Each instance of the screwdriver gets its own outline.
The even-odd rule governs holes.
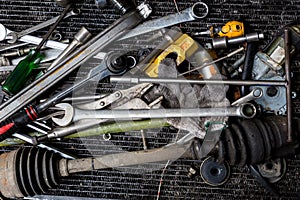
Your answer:
[[[202,32],[195,33],[193,34],[194,36],[203,35],[208,35],[213,38],[216,37],[226,37],[230,38],[242,36],[244,35],[244,24],[243,22],[235,21],[229,21],[224,25],[219,27],[211,26],[209,30]]]
[[[56,3],[60,5],[66,7],[60,16],[50,29],[36,48],[31,50],[30,51],[26,57],[18,63],[18,64],[5,81],[2,86],[2,90],[9,96],[12,96],[19,92],[24,86],[29,79],[33,76],[33,70],[39,67],[39,63],[41,62],[44,57],[41,53],[40,51],[43,46],[47,41],[60,22],[65,16],[71,7],[73,3],[76,0],[56,0]]]

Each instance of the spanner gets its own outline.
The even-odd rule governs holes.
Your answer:
[[[253,100],[260,98],[263,96],[263,92],[261,88],[254,88],[249,94],[243,97],[242,97],[231,104],[233,106],[239,105],[245,103],[246,103]]]
[[[205,18],[208,14],[209,10],[208,5],[202,2],[197,2],[191,7],[184,10],[179,13],[173,14],[163,17],[145,22],[142,24],[133,29],[120,39],[121,40],[144,34],[150,32],[175,25],[180,23],[192,21],[199,19]]]
[[[60,16],[58,16],[51,19],[41,23],[37,25],[27,29],[20,32],[12,32],[8,33],[7,37],[10,38],[11,36],[11,39],[8,39],[8,43],[14,43],[20,38],[24,36],[39,30],[49,26],[55,23],[59,17]],[[64,18],[65,19],[71,16],[78,15],[81,13],[80,9],[72,9],[72,10],[68,12]]]
[[[62,126],[66,126],[71,123],[80,120],[86,119],[90,119],[123,120],[134,120],[146,118],[156,119],[167,118],[175,118],[198,117],[212,117],[227,116],[225,117],[234,116],[248,118],[253,118],[256,114],[256,108],[253,104],[247,103],[238,106],[221,108],[190,108],[168,109],[154,109],[124,110],[119,109],[113,110],[99,110],[95,111],[78,109],[67,103],[60,103],[55,106],[65,111],[65,115],[61,118],[52,118],[53,122],[57,124]]]
[[[42,38],[37,37],[29,35],[26,35],[19,38],[19,41],[32,44],[38,45],[42,40]],[[69,44],[60,43],[62,42],[57,42],[52,40],[48,40],[45,44],[45,46],[51,48],[55,49],[64,50],[68,45]],[[8,29],[2,24],[0,24],[0,41],[11,39],[12,39],[11,35],[10,37],[9,34],[14,31],[12,31]]]

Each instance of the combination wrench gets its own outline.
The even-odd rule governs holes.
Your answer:
[[[31,33],[35,32],[39,30],[47,27],[55,23],[59,17],[60,16],[58,16],[51,19],[41,23],[32,27],[27,29],[20,32],[16,32],[12,31],[13,32],[8,33],[7,37],[8,39],[8,43],[14,43],[20,38]],[[69,18],[69,17],[78,15],[81,13],[80,9],[71,9],[64,17],[64,19]]]
[[[263,96],[263,90],[260,88],[254,88],[249,94],[243,97],[242,97],[231,104],[233,106],[239,105],[253,100],[260,98]]]
[[[255,106],[253,104],[247,103],[232,107],[216,108],[190,108],[168,109],[153,109],[125,110],[121,109],[111,110],[84,110],[75,108],[71,105],[67,103],[60,103],[55,106],[61,109],[65,112],[64,117],[60,118],[53,117],[52,119],[55,124],[62,126],[66,126],[72,123],[80,120],[89,119],[119,120],[135,120],[147,118],[155,119],[168,118],[176,118],[199,117],[213,117],[224,116],[228,117],[233,116],[247,118],[247,119],[255,117],[257,111]]]
[[[158,30],[178,24],[204,18],[208,15],[209,11],[208,5],[202,2],[198,2],[194,4],[193,5],[193,6],[184,10],[179,13],[173,14],[163,17],[145,22],[130,31],[124,36],[119,40],[122,40],[127,39],[136,36],[144,34],[150,32]]]
[[[33,105],[23,108],[33,101],[37,97],[66,76],[82,64],[99,52],[109,44],[119,38],[127,30],[133,28],[149,16],[152,11],[151,7],[147,4],[143,3],[137,7],[133,7],[131,11],[126,14],[112,25],[100,33],[83,46],[69,56],[62,62],[47,72],[33,83],[29,85],[12,98],[0,106],[0,139],[1,141],[9,137],[19,129],[37,118],[39,114],[50,107],[55,105],[63,99],[71,95],[73,91],[82,87],[93,78],[102,78],[110,73],[105,64],[96,67],[91,70],[88,76],[81,81],[65,90],[61,93],[56,94],[37,106]]]
[[[26,35],[19,38],[19,41],[32,44],[38,45],[42,40],[42,38],[37,37],[29,35]],[[68,45],[63,43],[51,40],[48,40],[45,44],[45,46],[51,48],[60,50],[64,50]],[[0,41],[9,40],[7,39],[12,39],[12,37],[8,35],[14,31],[8,29],[2,24],[0,24]]]

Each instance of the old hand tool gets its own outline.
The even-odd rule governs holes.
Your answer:
[[[262,89],[260,88],[254,88],[249,94],[237,100],[230,105],[234,106],[239,105],[245,103],[259,98],[262,97],[263,93]]]
[[[241,86],[239,85],[256,86],[286,86],[286,81],[279,81],[271,80],[267,81],[259,80],[254,81],[252,80],[217,80],[210,79],[206,80],[187,79],[171,78],[149,78],[129,77],[124,76],[126,77],[111,76],[110,79],[111,82],[126,83],[133,83],[137,84],[142,83],[150,83],[159,84],[163,83],[182,84],[188,84],[217,85],[236,85]]]
[[[48,39],[56,28],[60,22],[65,16],[71,7],[72,5],[71,1],[69,0],[64,10],[60,16],[55,22],[54,24],[43,38],[42,40],[36,48],[29,52],[29,55],[23,60],[19,62],[19,63],[10,75],[6,80],[3,85],[3,91],[7,93],[10,96],[14,95],[22,89],[30,77],[31,79],[33,69],[37,68],[43,57],[40,51],[43,46]]]
[[[49,26],[53,24],[57,21],[60,16],[58,16],[51,19],[37,25],[29,28],[20,32],[15,32],[13,31],[7,34],[7,38],[10,38],[11,36],[11,39],[8,39],[9,44],[10,43],[14,43],[20,38],[34,32]],[[69,17],[79,15],[81,11],[78,9],[72,9],[64,16],[64,20],[65,19]]]
[[[144,93],[153,85],[151,84],[141,84],[136,86],[135,86],[128,89],[124,90],[117,91],[94,102],[80,105],[82,104],[77,105],[77,107],[84,108],[91,110],[100,109],[108,106],[109,104],[111,109],[150,109],[150,106],[155,103],[151,103],[151,105],[146,104],[141,98]],[[88,129],[109,120],[110,119],[96,119],[92,120],[81,120],[67,127],[59,128],[55,129],[48,134],[37,138],[38,141],[43,141],[41,140],[57,137],[62,137],[81,131]],[[69,124],[68,120],[60,124],[60,126],[65,126]],[[57,111],[60,112],[62,111]],[[64,115],[64,110],[63,113]]]
[[[208,6],[205,3],[201,2],[197,2],[191,7],[184,10],[179,13],[174,14],[163,17],[145,22],[129,32],[124,36],[120,39],[123,40],[129,38],[147,33],[164,28],[173,26],[174,25],[185,22],[192,21],[199,19],[205,18],[208,14],[209,10]]]
[[[24,42],[25,44],[23,45],[26,45],[26,43],[38,45],[43,39],[42,38],[29,35],[26,35],[20,38],[19,39],[20,42]],[[48,40],[45,44],[45,46],[51,48],[55,49],[64,50],[67,46],[67,44],[51,40]],[[4,25],[0,23],[0,41],[2,41],[6,39],[11,39],[11,37],[8,37],[8,34],[12,32],[11,30],[7,29]],[[14,47],[14,43],[13,46],[6,47],[2,47],[0,50],[2,51],[13,48]],[[16,46],[20,46],[20,43],[19,45]]]
[[[49,71],[37,80],[18,93],[14,99],[14,97],[1,105],[0,120],[1,118],[0,139],[2,140],[10,136],[14,131],[27,123],[27,122],[35,119],[39,113],[52,106],[68,95],[72,93],[73,88],[78,88],[82,86],[82,84],[88,82],[88,80],[84,80],[78,85],[67,90],[62,94],[58,94],[37,107],[31,106],[22,110],[20,109],[30,103],[38,96],[63,78],[83,63],[110,43],[122,35],[124,31],[134,27],[144,19],[148,17],[151,12],[151,8],[146,4],[142,4],[135,9],[135,10],[128,13],[118,20],[111,26],[99,34],[67,58],[60,64]],[[92,79],[98,75],[104,75],[102,67],[99,68],[95,68],[88,77]],[[16,114],[13,117],[6,121],[2,121],[7,119],[13,115]],[[21,110],[21,112],[17,112]]]
[[[91,34],[85,27],[82,27],[78,33],[74,36],[74,39],[68,46],[51,64],[48,69],[49,70],[51,69],[58,64],[64,59],[71,53],[79,46],[83,44],[88,40],[89,40],[92,35]]]
[[[193,34],[194,36],[203,35],[208,35],[211,37],[224,37],[231,38],[236,37],[243,36],[245,31],[244,23],[243,22],[235,21],[230,21],[225,24],[225,25],[217,27],[215,26],[211,26],[209,30],[202,32],[195,33]]]
[[[247,118],[253,118],[256,114],[256,110],[255,106],[249,103],[243,104],[236,107],[220,108],[192,108],[170,109],[155,109],[123,110],[119,109],[111,110],[97,110],[97,111],[77,109],[71,105],[66,103],[63,103],[55,105],[65,111],[64,117],[60,118],[51,118],[55,123],[61,126],[65,126],[73,122],[84,119],[97,119],[126,120],[130,120],[146,118],[150,118],[154,119],[161,118],[174,118],[197,117],[204,117],[227,116],[235,116]]]
[[[264,35],[261,33],[250,33],[243,36],[232,38],[223,37],[215,38],[212,39],[212,44],[214,49],[227,48],[231,45],[242,44],[240,43],[249,42],[256,42],[261,40],[264,39]]]
[[[135,98],[141,98],[142,95],[154,85],[150,83],[142,83],[144,84],[139,84],[124,90],[118,90],[96,101],[84,104],[80,104],[76,106],[81,109],[92,110],[98,110],[106,107],[113,104],[114,103],[113,107],[116,107],[128,102],[129,101]]]

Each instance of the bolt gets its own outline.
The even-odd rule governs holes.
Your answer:
[[[269,97],[273,97],[277,95],[278,91],[276,87],[272,86],[271,86],[267,88],[266,93]]]

